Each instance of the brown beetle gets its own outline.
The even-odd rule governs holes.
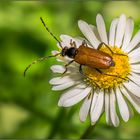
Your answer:
[[[67,66],[71,64],[72,62],[76,62],[81,65],[79,67],[79,71],[82,75],[87,76],[83,73],[82,69],[82,65],[87,66],[91,68],[93,68],[97,70],[97,71],[101,73],[103,72],[99,69],[107,69],[113,66],[115,66],[115,63],[110,55],[100,50],[100,49],[103,45],[103,44],[113,53],[112,51],[106,44],[102,43],[99,45],[98,49],[90,48],[87,45],[85,41],[77,48],[75,42],[71,40],[70,43],[71,47],[69,49],[67,46],[63,48],[60,41],[52,34],[44,22],[42,18],[40,18],[43,24],[46,29],[54,38],[59,44],[59,45],[62,49],[63,50],[59,53],[55,55],[49,56],[44,57],[37,60],[33,62],[26,68],[24,72],[24,77],[25,75],[27,70],[34,64],[38,62],[40,62],[49,58],[58,56],[59,55],[63,56],[64,57],[66,56],[73,59],[73,60],[69,62],[69,63],[65,65],[65,69],[66,68],[63,74],[67,71]],[[103,73],[104,74],[106,75],[118,77],[117,75],[111,75]]]
[[[94,49],[95,48],[89,48],[85,42],[84,40],[83,43],[79,46],[78,50],[76,47],[66,48],[65,47],[62,51],[62,54],[64,50],[65,54],[62,56],[67,56],[74,59],[74,61],[82,65],[84,65],[88,66],[92,68],[105,69],[109,68],[110,66],[114,66],[115,64],[110,55],[102,51]],[[75,44],[75,42],[72,43]]]

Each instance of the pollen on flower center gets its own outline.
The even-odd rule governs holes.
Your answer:
[[[96,88],[97,84],[101,89],[106,89],[118,86],[126,80],[127,80],[127,76],[128,76],[131,70],[131,68],[129,62],[128,54],[123,52],[120,48],[116,47],[108,46],[113,52],[113,55],[111,52],[107,47],[103,46],[102,47],[100,50],[107,53],[111,56],[112,56],[114,63],[115,61],[115,66],[111,67],[107,69],[99,69],[103,72],[101,73],[100,73],[95,69],[88,67],[85,68],[85,74],[90,78],[88,78],[85,80],[91,83],[89,84],[93,84]]]

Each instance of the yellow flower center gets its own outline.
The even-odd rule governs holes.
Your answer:
[[[127,78],[131,70],[131,68],[129,62],[128,54],[123,52],[120,48],[116,47],[108,46],[110,48],[103,46],[102,47],[100,50],[107,53],[112,57],[114,62],[115,62],[115,66],[111,66],[110,68],[106,69],[101,69],[99,70],[103,72],[101,73],[99,72],[95,69],[88,67],[86,67],[84,71],[88,78],[85,80],[87,81],[95,87],[95,88],[100,87],[100,89],[106,89],[115,87],[119,85],[125,81],[129,79]],[[113,53],[112,54],[109,48],[111,49]]]

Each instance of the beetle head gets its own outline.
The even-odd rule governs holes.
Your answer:
[[[61,55],[64,56],[68,56],[70,58],[74,58],[77,53],[77,48],[73,47],[69,48],[68,47],[64,47],[62,50]]]

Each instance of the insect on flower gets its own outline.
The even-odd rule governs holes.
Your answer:
[[[90,78],[85,75],[82,69],[82,65],[87,66],[91,68],[93,68],[100,73],[103,74],[110,76],[118,77],[122,79],[125,79],[116,75],[107,74],[102,72],[100,69],[107,69],[111,67],[115,66],[115,63],[112,58],[111,55],[100,50],[103,47],[107,47],[111,54],[118,55],[124,55],[122,54],[118,54],[113,52],[109,47],[109,46],[102,42],[98,47],[97,49],[92,48],[88,47],[88,46],[85,40],[84,39],[81,45],[77,47],[75,41],[71,40],[70,41],[70,45],[71,47],[66,46],[63,48],[60,41],[54,35],[48,28],[42,18],[41,16],[40,18],[45,28],[50,34],[59,44],[59,45],[61,48],[62,49],[61,52],[54,55],[48,56],[46,56],[37,60],[33,62],[26,68],[24,72],[24,77],[26,73],[26,72],[32,65],[45,60],[52,57],[56,57],[56,56],[60,55],[63,57],[67,56],[68,57],[73,59],[65,65],[65,70],[63,73],[64,75],[67,71],[67,68],[71,63],[76,62],[79,64],[80,64],[79,69],[79,71],[82,75],[90,80]],[[100,88],[98,84],[95,81],[94,83],[95,85]]]
[[[41,17],[41,20],[46,29],[53,37],[58,43],[59,49],[61,48],[61,51],[57,51],[53,52],[51,56],[47,56],[39,59],[30,64],[24,71],[24,76],[27,70],[34,64],[53,57],[57,57],[57,60],[60,60],[66,64],[65,66],[60,64],[51,66],[51,70],[55,73],[62,74],[62,75],[52,78],[49,82],[52,86],[52,90],[59,91],[64,90],[64,92],[59,99],[58,106],[63,107],[69,107],[74,105],[83,100],[83,103],[80,109],[79,116],[80,120],[84,123],[89,113],[91,121],[91,124],[95,124],[99,119],[102,113],[105,112],[106,121],[107,123],[116,127],[119,125],[119,121],[118,112],[119,111],[122,118],[125,122],[129,120],[133,114],[132,107],[131,109],[130,102],[139,114],[140,112],[140,74],[139,76],[140,70],[140,45],[139,47],[140,39],[140,30],[133,36],[134,23],[132,18],[128,18],[123,14],[119,17],[113,19],[111,23],[109,32],[107,33],[104,20],[101,14],[97,14],[96,19],[96,26],[89,24],[82,20],[78,20],[78,25],[85,38],[73,37],[66,35],[60,35],[61,41],[58,40],[52,33],[45,24]],[[116,102],[118,106],[118,110],[116,110]]]

